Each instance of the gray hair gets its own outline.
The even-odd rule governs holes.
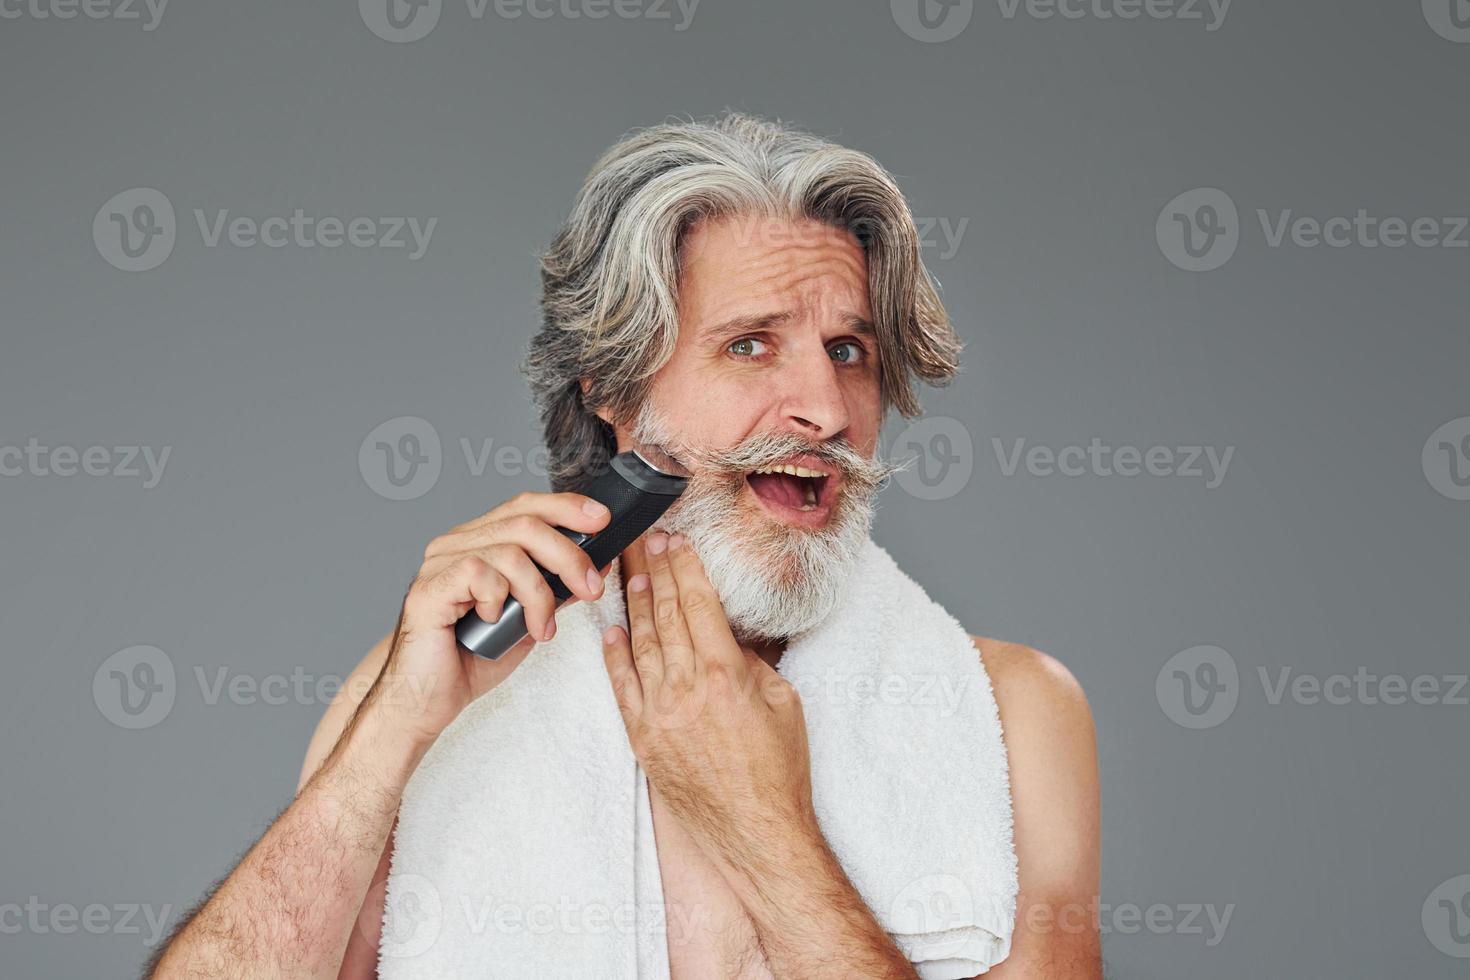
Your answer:
[[[918,232],[904,196],[891,176],[871,157],[780,123],[729,111],[711,122],[674,122],[636,130],[608,150],[593,166],[564,225],[541,258],[543,325],[532,340],[522,369],[540,411],[553,490],[577,490],[589,474],[601,471],[617,448],[612,428],[592,411],[603,406],[620,422],[632,419],[648,394],[653,378],[674,352],[678,323],[677,289],[680,253],[686,233],[700,220],[741,215],[812,219],[855,235],[867,255],[869,296],[879,354],[883,406],[910,418],[920,413],[912,378],[942,386],[956,375],[961,344],[940,301],[935,281],[920,259]]]

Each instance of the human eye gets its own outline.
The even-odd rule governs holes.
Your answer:
[[[841,363],[860,363],[867,355],[866,347],[855,341],[846,341],[829,347],[829,353],[834,361]],[[842,353],[845,349],[850,349],[849,353]]]
[[[753,349],[757,346],[764,348],[764,342],[755,337],[744,337],[733,342],[727,347],[728,351],[741,357],[749,358],[758,356],[765,351]]]

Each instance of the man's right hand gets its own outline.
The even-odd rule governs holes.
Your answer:
[[[422,565],[407,594],[388,656],[367,700],[388,714],[409,733],[429,743],[472,701],[501,682],[527,655],[536,642],[554,636],[556,599],[533,562],[557,575],[573,594],[568,604],[582,599],[595,600],[603,594],[603,578],[586,553],[556,528],[595,533],[609,522],[608,508],[581,494],[527,492],[429,542]],[[494,662],[474,655],[459,647],[454,632],[455,623],[472,609],[487,622],[496,621],[509,594],[523,605],[529,634]]]
[[[375,976],[392,829],[403,789],[428,747],[466,705],[505,678],[540,639],[551,637],[556,599],[532,561],[559,576],[578,600],[600,598],[604,583],[588,556],[556,528],[596,533],[608,524],[608,509],[577,493],[525,493],[432,541],[403,604],[397,628],[367,655],[325,713],[309,746],[296,798],[219,887],[159,951],[151,977],[288,976],[324,980]],[[530,634],[497,661],[484,660],[458,647],[453,626],[471,608],[488,621],[497,620],[508,595],[524,605]],[[376,677],[361,703],[357,678]]]

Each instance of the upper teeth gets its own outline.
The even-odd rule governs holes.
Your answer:
[[[762,474],[767,473],[783,473],[805,478],[811,478],[825,476],[822,472],[791,464],[780,465],[758,468],[753,472]]]

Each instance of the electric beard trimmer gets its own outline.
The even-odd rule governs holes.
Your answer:
[[[688,477],[674,475],[657,468],[636,451],[629,451],[612,457],[609,468],[581,492],[607,506],[612,513],[608,523],[601,531],[592,534],[557,528],[590,556],[594,567],[601,569],[615,558],[663,515],[685,489]],[[528,634],[523,607],[513,596],[508,595],[499,618],[493,623],[484,622],[473,610],[458,621],[454,630],[459,643],[471,652],[483,658],[496,660]],[[557,575],[541,568],[541,573],[557,600],[558,607],[572,595]]]

